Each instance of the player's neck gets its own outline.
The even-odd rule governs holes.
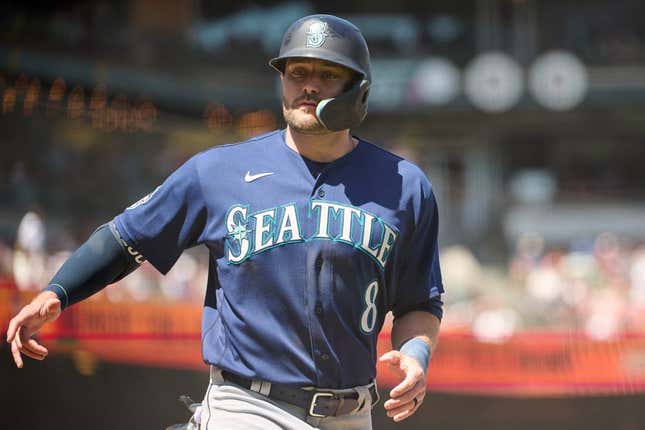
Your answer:
[[[321,135],[311,135],[299,133],[287,126],[285,137],[286,144],[292,149],[308,159],[318,162],[331,162],[342,157],[353,150],[359,142],[351,136],[348,130],[344,130]]]

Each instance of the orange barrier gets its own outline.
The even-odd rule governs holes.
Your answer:
[[[482,343],[467,332],[444,331],[441,336],[440,345],[430,365],[428,389],[435,391],[510,396],[574,396],[645,393],[645,334],[627,334],[616,340],[605,342],[593,341],[577,333],[565,332],[524,332],[501,344]],[[41,334],[42,341],[54,352],[70,354],[90,361],[97,360],[165,367],[207,370],[201,359],[200,330],[201,307],[194,305],[159,303],[134,304],[128,303],[111,304],[100,301],[90,300],[67,309],[56,322],[48,326]],[[0,289],[0,324],[6,328],[7,315],[16,311],[10,308],[12,292]],[[393,387],[400,380],[387,367],[378,366],[378,381],[381,386]],[[387,327],[380,335],[378,350],[379,355],[391,349]]]
[[[519,333],[508,341],[500,344],[481,343],[468,333],[445,332],[441,336],[438,349],[430,364],[428,389],[437,391],[510,396],[575,396],[645,393],[645,335],[625,335],[621,339],[605,342],[594,341],[576,333],[532,332]],[[397,380],[386,368],[379,368],[379,380],[386,385],[391,385]],[[390,346],[382,342],[379,353],[385,352]]]

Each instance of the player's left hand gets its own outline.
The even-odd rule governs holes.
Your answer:
[[[48,355],[48,350],[42,345],[32,338],[41,328],[44,324],[56,320],[61,313],[61,303],[56,294],[50,291],[43,291],[32,300],[32,302],[22,308],[19,313],[10,320],[7,332],[7,342],[11,344],[11,349],[16,366],[19,368],[23,368],[23,360],[21,354],[37,360],[42,360]]]
[[[396,374],[402,378],[402,381],[389,392],[390,398],[384,404],[388,417],[391,417],[396,422],[402,421],[414,414],[423,402],[426,392],[426,374],[417,360],[396,350],[392,350],[381,356],[379,360],[382,363],[387,363]]]

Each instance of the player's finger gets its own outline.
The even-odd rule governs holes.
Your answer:
[[[30,358],[37,360],[42,360],[46,357],[42,355],[35,353],[32,351],[28,349],[23,347],[24,348],[20,349],[20,353]]]
[[[411,390],[405,392],[398,397],[388,399],[384,404],[385,409],[390,410],[401,406],[409,402],[413,401],[414,398],[421,399],[425,396],[425,388],[422,381],[418,381]]]
[[[19,350],[15,341],[15,339],[11,344],[11,349],[13,357],[15,363],[18,368],[22,368],[23,366],[23,361]]]
[[[387,416],[391,418],[402,415],[403,414],[415,408],[416,406],[414,401],[410,401],[394,409],[387,411]]]
[[[26,312],[24,307],[15,317],[10,320],[9,325],[7,331],[7,342],[12,343],[17,332],[19,328],[23,325],[26,318],[25,316]]]
[[[405,373],[405,378],[395,387],[390,391],[390,398],[396,398],[413,389],[416,384],[423,378],[423,372],[418,369],[403,369]]]
[[[420,405],[421,402],[422,403],[426,395],[426,388],[424,387],[422,391],[418,394],[416,398],[418,399]]]
[[[44,359],[48,355],[48,351],[45,347],[39,344],[36,340],[32,339],[27,339],[29,340],[23,341],[23,348],[25,351],[29,351],[34,354],[40,356]]]
[[[402,406],[391,411],[388,411],[387,415],[392,418],[396,422],[402,421],[410,416],[415,413],[420,406],[422,402],[422,400],[417,399],[409,402]]]
[[[395,422],[399,422],[407,418],[413,414],[416,410],[417,406],[412,405],[412,407],[399,414],[395,415],[393,418]]]
[[[19,350],[22,350],[23,346],[22,341],[23,336],[24,338],[24,332],[25,328],[24,326],[20,326],[17,331],[17,335],[14,337],[14,341],[15,341],[17,346]]]
[[[35,340],[31,338],[28,332],[26,327],[22,326],[18,331],[18,333],[15,337],[15,342],[18,349],[21,353],[26,355],[32,358],[40,360],[44,359],[46,355],[46,349],[40,345]]]
[[[395,350],[391,350],[381,356],[379,359],[380,362],[395,366],[399,364],[400,362],[400,356],[401,356],[400,352]]]

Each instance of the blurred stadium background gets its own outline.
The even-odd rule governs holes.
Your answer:
[[[347,1],[185,0],[67,1],[53,2],[8,2],[0,8],[0,324],[3,328],[18,304],[43,287],[68,254],[98,226],[156,187],[176,167],[194,153],[211,146],[237,141],[282,126],[277,77],[265,63],[277,52],[283,31],[296,18],[314,12],[334,13],[354,21],[364,31],[373,55],[374,81],[368,118],[356,133],[418,163],[427,171],[439,200],[442,267],[447,291],[441,346],[429,373],[429,397],[419,415],[394,427],[377,407],[375,428],[477,428],[642,429],[645,414],[645,306],[645,3],[637,0],[521,0]],[[56,354],[41,363],[30,362],[19,372],[12,367],[5,342],[1,348],[0,389],[4,428],[159,428],[188,418],[174,398],[185,392],[200,400],[208,381],[199,357],[199,312],[204,292],[207,256],[202,249],[187,252],[165,279],[148,266],[66,313],[44,336]],[[384,388],[392,381],[384,371],[379,376]]]

